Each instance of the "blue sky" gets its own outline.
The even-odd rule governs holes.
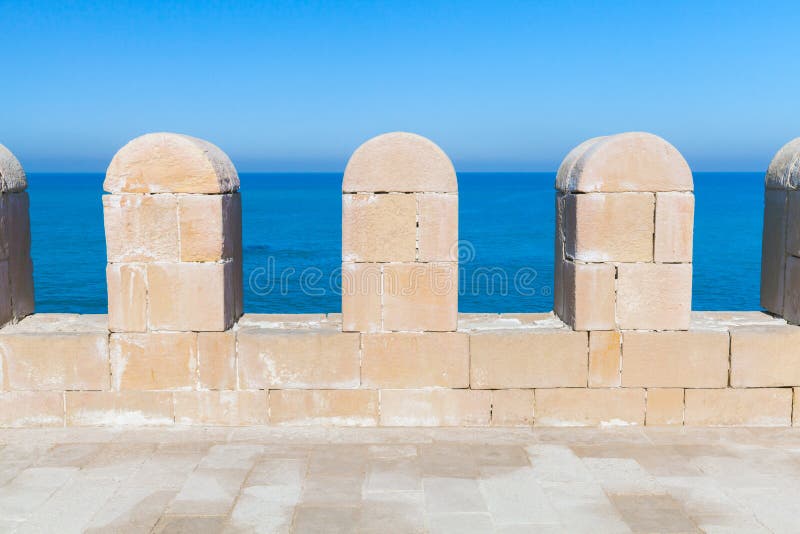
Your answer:
[[[3,22],[0,141],[17,154],[29,171],[103,171],[116,150],[131,138],[149,131],[175,131],[209,139],[228,153],[241,171],[341,171],[350,153],[363,141],[385,131],[408,130],[430,137],[450,154],[458,170],[554,170],[571,147],[592,136],[641,129],[664,136],[681,150],[695,170],[763,170],[780,145],[800,134],[800,10],[791,2],[720,1],[550,2],[517,1],[469,2],[173,2],[169,1],[51,2],[0,0],[0,18]]]

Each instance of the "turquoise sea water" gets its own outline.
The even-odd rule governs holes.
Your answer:
[[[340,310],[337,270],[340,264],[341,208],[341,174],[241,174],[242,187],[245,294],[245,312],[332,312]],[[459,175],[462,288],[459,307],[464,312],[530,312],[552,310],[554,207],[554,173],[463,173]],[[102,174],[29,174],[34,270],[37,312],[105,313],[106,309],[105,250],[101,198]],[[696,212],[695,219],[693,308],[699,310],[758,310],[763,196],[763,173],[695,173]]]

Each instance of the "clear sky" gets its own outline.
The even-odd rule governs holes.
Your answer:
[[[131,138],[150,131],[175,131],[209,139],[228,153],[241,171],[341,171],[350,153],[363,141],[384,131],[407,130],[430,137],[451,156],[458,170],[554,170],[571,147],[592,136],[634,130],[647,130],[671,140],[696,170],[763,170],[780,145],[800,134],[800,10],[795,2],[719,1],[535,1],[259,2],[87,1],[57,2],[1,0],[0,141],[15,152],[29,171],[103,171],[117,149]]]

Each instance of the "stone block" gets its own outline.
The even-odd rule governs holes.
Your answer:
[[[457,182],[455,170],[447,155],[435,144],[426,138],[412,133],[400,132],[391,132],[374,137],[363,144],[354,152],[348,163],[344,173],[343,192],[457,192]]]
[[[511,330],[481,331],[470,334],[470,357],[471,379],[470,386],[474,389],[542,388],[556,387],[587,387],[588,349],[588,333],[561,329]]]
[[[107,265],[106,272],[107,279],[109,330],[113,332],[147,332],[147,271],[146,264],[113,263]]]
[[[779,315],[783,315],[784,281],[785,277],[787,230],[787,217],[788,205],[787,192],[782,190],[765,190],[764,219],[762,241],[761,292],[761,306],[770,311]]]
[[[158,332],[156,333],[113,333],[110,337],[110,350],[112,382],[115,390],[119,391],[134,390],[188,390],[196,388],[197,358],[197,334],[193,332]]]
[[[565,261],[562,266],[563,302],[562,320],[576,330],[613,330],[616,325],[615,312],[616,290],[616,269],[614,265],[608,264],[583,264],[570,261]]]
[[[647,390],[646,413],[646,424],[651,426],[682,425],[684,420],[684,390],[680,388],[651,388]]]
[[[56,427],[64,425],[64,393],[52,391],[28,391],[24,392],[10,392],[0,393],[0,427],[5,428],[36,427]]]
[[[588,140],[572,150],[559,168],[556,184],[557,190],[586,192],[599,191],[612,192],[635,191],[691,191],[693,187],[692,173],[686,161],[676,149],[664,139],[646,132],[628,132],[619,134],[600,137]]]
[[[0,263],[0,326],[12,321],[14,317],[11,296],[11,286],[9,278],[9,260],[2,260]]]
[[[103,204],[107,254],[108,262],[113,263],[131,262],[178,261],[179,255],[177,196],[168,194],[162,195],[103,195]]]
[[[620,329],[627,330],[685,330],[689,328],[692,288],[692,264],[655,264],[641,263],[639,264],[622,264],[618,265],[617,296],[617,318]]]
[[[534,390],[528,389],[507,389],[492,391],[492,405],[491,426],[518,427],[522,427],[531,426],[534,421]]]
[[[72,330],[56,331],[35,327],[27,328],[29,322],[23,321],[15,325],[4,328],[0,334],[0,359],[5,370],[0,376],[4,375],[6,389],[20,391],[109,390],[108,344],[108,333],[87,330],[76,327]]]
[[[800,191],[794,190],[786,192],[787,203],[786,204],[786,232],[785,251],[787,255],[800,256]],[[765,195],[773,192],[771,191],[765,191]]]
[[[425,264],[409,263],[393,263],[383,266],[384,279],[383,314],[383,330],[390,331],[454,331],[457,327],[458,284],[458,263],[429,263]]]
[[[729,355],[729,337],[727,332],[710,330],[691,330],[678,332],[623,332],[622,383],[623,387],[704,388],[725,388],[728,383]]]
[[[180,260],[184,262],[211,262],[234,258],[241,239],[241,199],[239,193],[220,195],[178,195]]]
[[[198,376],[200,388],[212,390],[232,390],[237,388],[237,379],[236,360],[237,354],[235,333],[231,331],[223,332],[198,332]]]
[[[378,424],[378,391],[374,390],[271,390],[269,394],[269,404],[270,422],[274,424],[293,425],[375,426]]]
[[[563,271],[566,258],[565,253],[564,219],[565,204],[566,202],[564,193],[557,193],[555,207],[555,228],[554,251],[554,277],[553,294],[554,298],[553,309],[554,313],[559,317],[566,317],[564,277]]]
[[[417,208],[415,196],[410,194],[345,194],[342,198],[342,260],[349,262],[385,262],[394,261],[407,262],[416,260],[417,218]]]
[[[800,258],[789,256],[786,259],[786,266],[783,305],[783,311],[782,315],[789,323],[797,325],[800,324]]]
[[[565,200],[564,227],[566,252],[567,258],[588,262],[648,262],[653,260],[653,244],[655,197],[652,193],[592,193],[566,195]]]
[[[373,388],[411,388],[434,387],[461,388],[469,387],[469,336],[464,333],[442,333],[426,332],[424,333],[397,333],[365,334],[362,339],[363,351],[361,366],[362,387]]]
[[[589,335],[589,374],[588,383],[589,387],[619,387],[621,383],[621,335],[619,331],[591,331]]]
[[[108,169],[103,186],[105,191],[116,193],[193,193],[216,194],[236,191],[239,187],[239,180],[237,172],[228,156],[216,146],[204,140],[184,135],[169,133],[151,133],[139,137],[126,144],[114,157]]]
[[[66,417],[68,426],[90,426],[153,425],[157,426],[173,424],[173,394],[169,392],[141,391],[128,391],[124,392],[66,392]]]
[[[629,389],[617,388],[561,388],[557,389],[536,389],[535,394],[536,411],[535,426],[592,426],[643,425],[645,421],[645,390],[636,388]]]
[[[34,294],[33,267],[30,250],[31,242],[30,233],[29,198],[26,192],[4,193],[7,213],[8,217],[6,223],[8,262],[8,277],[10,285],[13,314],[14,318],[18,320],[34,312]]]
[[[229,329],[235,323],[234,278],[235,265],[231,262],[219,263],[168,263],[148,264],[147,269],[149,308],[149,326],[151,330],[170,331],[221,331]]]
[[[800,384],[800,327],[788,325],[780,326],[744,326],[731,328],[731,369],[730,378],[731,386],[735,388],[748,387],[773,387],[794,386]]]
[[[383,282],[382,268],[380,264],[364,264],[342,263],[342,331],[375,332],[382,330],[382,304]]]
[[[243,329],[238,332],[238,351],[239,383],[241,389],[346,389],[360,387],[360,336],[356,333],[344,333],[331,329],[304,330],[260,329]]]
[[[0,143],[0,189],[3,193],[20,192],[25,190],[27,186],[27,180],[25,172],[21,164],[11,151]]]
[[[778,426],[790,426],[792,413],[792,390],[788,388],[754,388],[750,389],[686,389],[685,424],[689,426],[757,426],[761,427]]]
[[[262,425],[268,422],[267,391],[188,391],[175,393],[175,420],[176,424],[199,425],[241,426],[248,425]]]
[[[793,426],[800,426],[800,387],[794,387],[793,390]]]
[[[417,194],[419,229],[418,260],[423,262],[458,261],[458,194],[423,193]]]
[[[694,195],[690,192],[665,192],[656,194],[654,260],[663,263],[682,262],[687,263],[692,262],[693,242],[694,203]]]
[[[400,390],[380,390],[380,426],[486,426],[490,424],[492,391],[482,391],[467,389],[431,389],[419,390],[404,389]]]

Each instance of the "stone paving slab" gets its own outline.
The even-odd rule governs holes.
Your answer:
[[[0,432],[0,532],[230,533],[347,532],[379,533],[678,532],[800,532],[800,429],[677,429],[655,428],[592,429],[359,429],[254,427],[250,428],[88,429],[7,430]]]

